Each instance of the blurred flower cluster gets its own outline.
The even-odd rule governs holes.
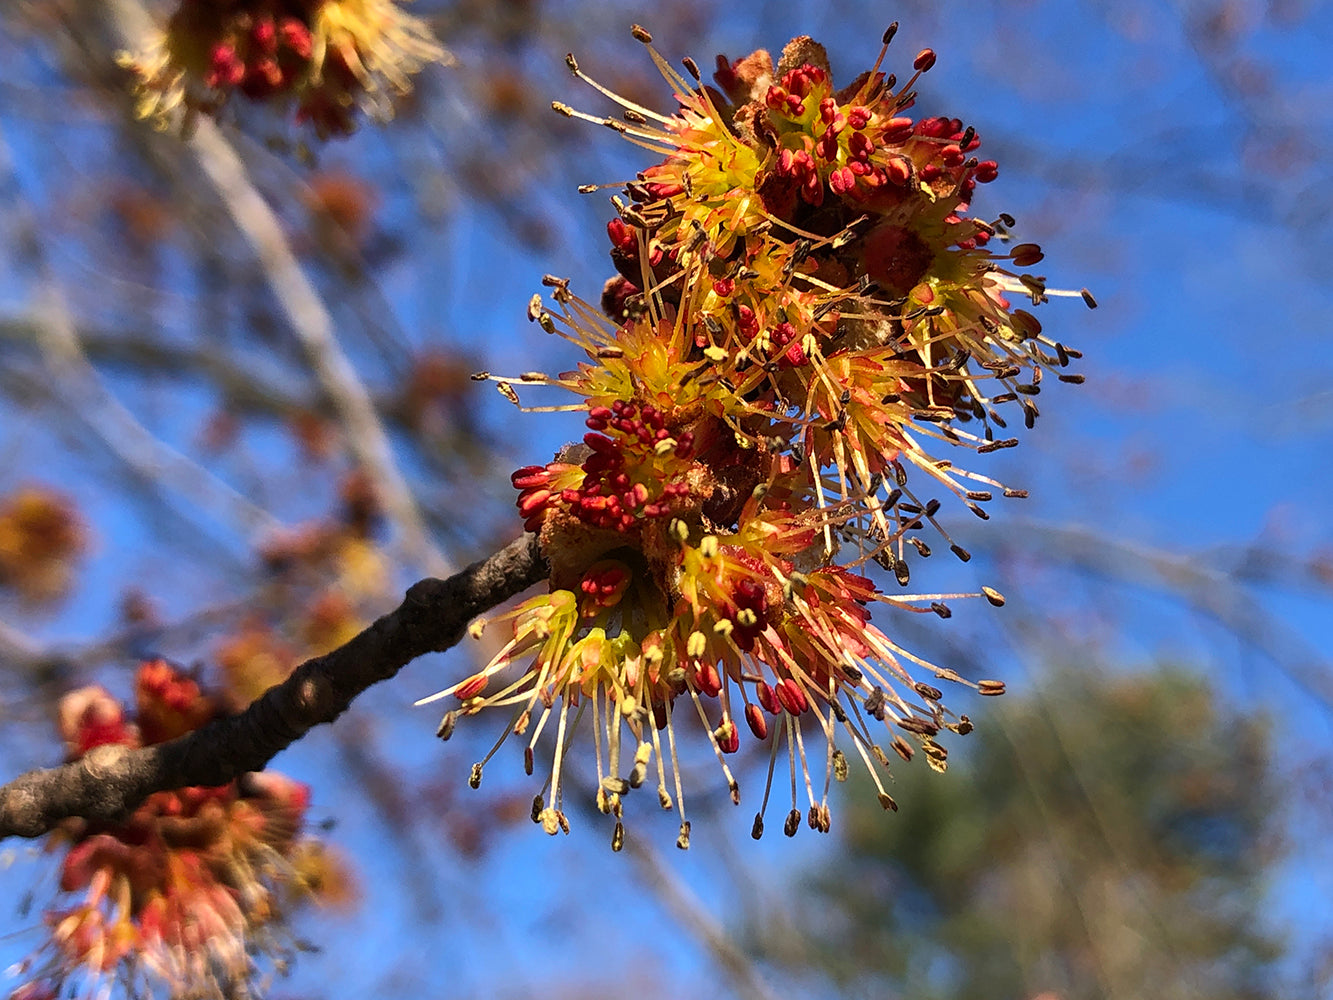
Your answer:
[[[689,843],[674,719],[697,715],[736,802],[740,791],[726,760],[740,748],[743,729],[770,747],[769,779],[753,830],[761,836],[777,756],[784,743],[791,773],[788,836],[801,824],[797,786],[803,787],[808,825],[827,832],[829,780],[847,775],[849,752],[865,762],[886,809],[897,808],[878,777],[890,758],[873,731],[887,726],[887,746],[905,761],[920,751],[937,770],[947,763],[940,732],[966,733],[972,724],[944,706],[940,678],[998,694],[999,682],[973,682],[907,652],[871,619],[876,605],[949,617],[948,598],[974,596],[1003,604],[1000,594],[886,594],[868,573],[875,563],[907,587],[910,560],[931,555],[927,524],[962,561],[970,558],[937,521],[939,488],[984,520],[993,497],[1026,495],[954,464],[952,454],[985,454],[1018,443],[1000,434],[1013,418],[1033,426],[1044,377],[1079,383],[1065,368],[1080,354],[1048,337],[1027,309],[1056,293],[1029,270],[1043,258],[1037,245],[1013,242],[1007,215],[990,222],[968,214],[978,185],[996,179],[997,163],[977,157],[978,135],[955,117],[911,118],[916,81],[936,60],[924,49],[903,83],[880,70],[895,25],[872,69],[837,87],[824,49],[809,38],[794,39],[775,62],[765,50],[733,62],[720,56],[712,87],[689,58],[679,75],[634,28],[674,92],[679,109],[668,117],[611,93],[567,57],[570,71],[620,105],[620,118],[598,118],[557,103],[555,111],[606,126],[662,157],[612,199],[618,215],[607,227],[616,270],[595,309],[552,276],[553,307],[534,296],[529,318],[580,347],[589,359],[564,375],[489,376],[514,403],[518,386],[558,386],[580,397],[569,409],[584,412],[588,433],[549,463],[514,473],[520,512],[551,563],[550,591],[497,618],[513,631],[488,667],[430,698],[456,698],[439,729],[446,739],[460,717],[499,707],[512,713],[503,733],[524,736],[529,774],[541,734],[554,728],[554,762],[532,815],[550,833],[566,828],[561,773],[569,736],[589,709],[596,746],[599,809],[616,817],[613,847],[623,843],[622,797],[654,775],[660,805],[681,810],[679,847]]]
[[[383,120],[392,116],[392,97],[411,91],[410,77],[431,62],[447,62],[450,58],[423,21],[404,13],[393,0],[182,0],[164,28],[146,43],[141,53],[126,53],[121,62],[138,76],[139,114],[166,128],[177,109],[214,114],[235,92],[257,101],[292,99],[298,121],[309,121],[321,137],[354,131],[358,109]]]
[[[300,833],[309,801],[308,788],[274,771],[250,774],[221,787],[191,787],[152,794],[127,817],[113,821],[68,819],[50,836],[49,849],[64,849],[58,887],[68,903],[46,912],[47,942],[17,969],[28,981],[11,996],[18,998],[56,997],[120,983],[130,995],[153,995],[159,987],[171,996],[240,996],[257,974],[256,957],[265,952],[281,964],[296,945],[283,921],[293,906],[310,898],[340,901],[349,882],[337,858]],[[93,685],[70,693],[59,702],[58,725],[71,761],[109,743],[135,747],[161,743],[203,726],[220,710],[220,704],[187,675],[161,660],[142,663],[136,678],[134,719],[105,689]]]
[[[69,500],[44,487],[28,485],[0,498],[0,586],[11,588],[29,601],[51,600],[63,594],[70,584],[74,560],[81,554],[86,546],[85,532],[77,512]]]

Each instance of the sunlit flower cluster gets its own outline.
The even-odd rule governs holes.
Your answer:
[[[411,76],[431,62],[447,62],[450,58],[424,22],[403,12],[393,0],[182,0],[165,27],[138,53],[126,54],[121,62],[138,76],[139,114],[166,128],[179,107],[191,113],[215,113],[235,92],[256,101],[289,99],[295,104],[297,120],[310,122],[321,137],[352,132],[359,110],[383,120],[393,116],[392,97],[411,91]]]
[[[889,595],[871,575],[877,565],[906,587],[910,560],[930,556],[927,524],[965,562],[970,556],[937,521],[939,488],[983,518],[993,497],[1025,495],[941,457],[941,452],[988,452],[1018,443],[995,435],[1013,407],[1031,427],[1044,373],[1077,383],[1064,369],[1078,353],[1050,339],[1018,299],[1037,305],[1053,293],[1029,269],[1043,257],[1035,244],[1013,244],[1007,215],[989,223],[968,214],[976,187],[997,177],[997,164],[973,155],[981,140],[957,118],[909,118],[918,77],[936,61],[925,49],[902,85],[880,71],[892,28],[874,68],[836,89],[824,49],[806,37],[788,44],[776,66],[765,51],[735,62],[719,57],[714,89],[687,58],[685,79],[648,47],[680,106],[665,116],[602,89],[569,57],[570,71],[620,105],[621,118],[597,118],[556,103],[556,111],[607,126],[663,158],[626,185],[608,229],[616,271],[596,310],[552,277],[553,307],[534,296],[529,318],[582,348],[588,360],[557,378],[534,372],[495,381],[510,400],[526,385],[558,386],[580,397],[569,409],[583,412],[588,432],[549,463],[514,473],[520,512],[551,564],[550,591],[491,621],[513,632],[486,668],[432,697],[456,699],[440,726],[446,738],[460,719],[491,707],[510,709],[503,734],[523,737],[529,774],[543,733],[554,731],[554,760],[532,815],[549,833],[565,828],[563,765],[571,733],[590,709],[597,764],[597,805],[616,819],[613,847],[623,843],[622,798],[652,779],[661,805],[681,813],[679,846],[688,847],[676,719],[697,717],[736,802],[740,791],[727,760],[748,733],[769,749],[768,781],[753,829],[760,836],[780,752],[790,768],[789,835],[805,822],[827,832],[830,781],[847,776],[849,754],[865,762],[886,809],[897,808],[880,779],[891,753],[945,768],[944,729],[965,734],[972,724],[944,707],[940,678],[1000,694],[998,681],[970,682],[903,649],[871,617],[876,605],[948,618],[950,597],[977,596],[1002,605],[999,593]]]
[[[216,788],[192,787],[151,795],[125,819],[112,822],[68,819],[51,836],[49,848],[65,850],[59,873],[60,903],[45,914],[47,942],[16,970],[27,980],[16,996],[90,995],[117,982],[132,996],[223,997],[243,995],[257,974],[256,957],[265,952],[280,965],[295,945],[283,926],[287,911],[302,900],[329,892],[337,899],[347,884],[336,858],[300,833],[309,799],[306,787],[270,770]],[[102,687],[86,687],[62,698],[58,723],[71,760],[105,744],[141,746],[164,742],[200,727],[214,716],[219,706],[192,678],[158,659],[143,664],[137,673],[135,719]]]

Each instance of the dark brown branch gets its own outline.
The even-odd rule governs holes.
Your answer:
[[[0,789],[0,836],[37,837],[49,831],[62,819],[72,816],[111,820],[128,812],[154,792],[183,786],[220,786],[247,772],[260,770],[276,755],[315,726],[335,720],[363,690],[393,676],[410,661],[426,653],[446,650],[461,640],[469,620],[544,578],[547,570],[534,535],[525,535],[500,551],[445,580],[425,579],[410,587],[402,604],[339,648],[301,664],[285,682],[270,689],[244,711],[167,743],[138,749],[109,745],[96,748],[79,760],[59,767],[28,772]]]

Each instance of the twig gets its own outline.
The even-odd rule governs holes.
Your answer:
[[[326,417],[331,414],[330,405],[314,390],[300,392],[291,385],[292,374],[276,367],[260,372],[253,358],[234,358],[208,344],[174,342],[132,332],[119,332],[79,322],[76,327],[78,339],[89,358],[100,370],[120,365],[135,372],[156,371],[196,375],[213,383],[225,399],[229,410],[239,409],[281,419],[312,411]],[[29,313],[0,314],[0,345],[17,344],[28,346],[36,342],[40,319]]]
[[[0,620],[0,663],[8,667],[12,664],[24,666],[38,661],[42,653],[41,647],[24,632]]]
[[[80,759],[60,767],[29,772],[0,788],[0,836],[40,837],[67,816],[110,819],[123,815],[155,791],[188,786],[218,786],[263,766],[316,725],[334,721],[364,689],[393,676],[410,661],[429,652],[447,650],[460,640],[470,619],[539,581],[548,572],[535,535],[526,534],[500,551],[445,580],[427,578],[410,587],[402,604],[339,648],[301,664],[287,680],[271,688],[244,711],[167,743],[136,749],[118,745],[99,746]]]
[[[160,484],[202,509],[211,509],[224,518],[241,524],[252,534],[267,534],[281,528],[280,521],[205,468],[156,437],[106,387],[82,347],[62,298],[54,286],[47,286],[44,316],[36,325],[37,344],[53,380],[80,417],[124,463],[149,482]]]

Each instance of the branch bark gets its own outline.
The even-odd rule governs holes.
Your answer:
[[[445,580],[426,578],[410,587],[401,605],[337,649],[302,663],[284,683],[274,686],[242,712],[167,743],[137,749],[108,745],[96,748],[78,760],[59,767],[29,772],[0,788],[0,836],[38,837],[69,816],[111,820],[127,813],[154,792],[188,786],[217,786],[264,767],[273,757],[317,725],[334,721],[364,689],[394,676],[406,664],[425,653],[445,650],[460,642],[469,620],[543,579],[548,571],[535,535],[526,534],[503,549]]]

